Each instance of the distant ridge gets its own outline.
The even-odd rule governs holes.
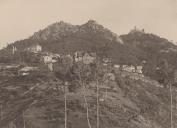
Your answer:
[[[51,25],[50,25],[46,28],[37,32],[31,37],[32,39],[45,40],[51,39],[53,40],[57,40],[62,38],[66,36],[70,36],[76,34],[74,35],[85,34],[99,34],[103,36],[107,39],[111,40],[115,40],[119,42],[119,43],[123,43],[117,34],[116,34],[112,32],[108,29],[103,27],[103,26],[99,24],[95,21],[93,20],[89,20],[88,22],[82,25],[73,25],[69,23],[67,23],[63,21],[57,22]]]

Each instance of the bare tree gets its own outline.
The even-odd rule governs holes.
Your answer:
[[[64,95],[65,107],[65,111],[64,109],[65,113],[65,128],[67,128],[67,98],[66,89],[66,85],[64,88]]]
[[[98,58],[96,58],[96,68],[95,72],[96,86],[96,100],[97,100],[96,104],[97,108],[96,106],[96,111],[97,115],[96,113],[97,117],[97,128],[101,127],[100,126],[100,119],[99,110],[100,112],[99,107],[99,76],[98,78],[99,72],[99,67],[100,69],[99,65]]]
[[[87,120],[89,128],[92,128],[91,125],[89,117],[89,109],[87,99],[85,93],[86,95],[86,90],[85,85],[83,85],[84,93],[83,91],[85,103],[86,104],[87,114]]]
[[[59,64],[56,71],[55,72],[55,76],[62,81],[62,83],[64,86],[64,105],[65,121],[65,128],[67,128],[67,92],[66,89],[67,91],[67,87],[68,85],[66,84],[70,79],[68,75],[70,72],[70,68],[72,67],[73,63],[73,61],[71,57],[66,55],[64,55],[61,62]]]
[[[99,91],[98,78],[96,81],[97,95],[97,128],[99,128],[100,123],[99,120]]]
[[[3,107],[1,103],[0,108],[0,120],[2,120],[3,114]]]
[[[79,82],[81,85],[83,89],[83,95],[85,103],[86,109],[87,113],[86,111],[87,115],[86,113],[87,117],[87,119],[88,127],[91,128],[92,128],[91,125],[89,117],[89,109],[88,102],[86,96],[86,89],[85,82],[86,76],[88,78],[87,72],[84,71],[85,64],[84,66],[83,62],[83,60],[80,66],[82,68],[79,68],[78,77],[79,75]]]
[[[22,113],[23,124],[23,128],[26,128],[25,119],[24,114],[24,110]]]
[[[173,92],[172,83],[174,80],[173,81],[174,77],[174,75],[173,77],[174,73],[173,68],[171,67],[166,59],[161,59],[160,61],[159,68],[160,66],[160,70],[159,70],[161,74],[160,77],[162,77],[165,85],[167,86],[165,87],[169,87],[170,95],[170,128],[173,128]]]
[[[171,82],[169,82],[170,90],[170,122],[171,128],[173,128],[173,100],[172,87]]]

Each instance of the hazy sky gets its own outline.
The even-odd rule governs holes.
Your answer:
[[[94,19],[94,20],[115,32],[119,35],[121,34],[128,33],[135,25],[140,28],[144,28],[148,32],[157,34],[170,40],[177,42],[177,0],[0,0],[0,48],[6,44],[18,40],[23,39],[28,37],[40,29],[44,28],[50,24],[62,20],[74,24],[82,24],[86,22],[90,19]]]

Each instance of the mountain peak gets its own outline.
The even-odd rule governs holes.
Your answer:
[[[34,39],[36,39],[40,41],[55,40],[61,40],[65,38],[66,37],[79,37],[80,39],[84,37],[85,34],[85,37],[92,36],[94,36],[100,39],[101,38],[102,38],[106,39],[110,41],[114,41],[118,42],[122,44],[123,43],[117,34],[114,33],[110,31],[110,30],[99,24],[94,20],[89,20],[89,21],[82,25],[73,25],[69,23],[63,21],[57,22],[48,26],[48,27],[40,31],[35,33],[32,37]]]
[[[104,27],[96,22],[95,20],[90,20],[81,26],[86,27],[94,29],[103,29]]]
[[[62,26],[75,26],[67,22],[60,20],[62,21],[60,21],[55,24]],[[53,25],[54,25],[54,24],[53,23]]]
[[[63,21],[59,21],[61,22],[57,22],[48,26],[47,28],[52,29],[58,29],[58,30],[70,28],[75,26],[71,24]]]
[[[62,21],[58,22],[57,22],[48,26],[48,27],[44,29],[39,31],[40,32],[36,32],[33,36],[33,37],[38,39],[41,40],[46,40],[50,39],[55,40],[61,39],[63,37],[72,33],[76,33],[74,32],[78,31],[78,27],[69,23]]]
[[[61,24],[70,24],[62,20],[58,23]]]
[[[85,24],[89,24],[92,25],[99,24],[94,20],[90,20]]]

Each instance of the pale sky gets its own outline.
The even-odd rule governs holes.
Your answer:
[[[24,39],[30,36],[35,32],[53,23],[62,20],[74,24],[83,24],[90,19],[96,20],[99,23],[103,25],[119,35],[129,32],[135,25],[139,28],[144,28],[146,32],[153,33],[166,38],[175,42],[177,42],[177,0],[0,0],[0,47],[1,47],[8,43],[15,42],[13,41]]]

